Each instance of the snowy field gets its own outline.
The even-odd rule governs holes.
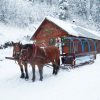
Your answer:
[[[97,58],[93,64],[83,66],[79,68],[74,69],[69,71],[65,70],[60,70],[57,76],[52,75],[52,68],[49,68],[45,66],[44,69],[43,74],[44,78],[42,82],[39,81],[39,76],[38,69],[36,69],[36,81],[34,82],[33,83],[31,79],[32,77],[31,67],[30,64],[28,68],[29,76],[29,80],[20,79],[20,70],[18,64],[14,61],[5,59],[5,56],[12,56],[12,48],[8,48],[6,49],[0,50],[0,100],[100,100],[100,55],[97,55]],[[22,39],[23,39],[23,35],[29,32],[31,33],[33,32],[23,30],[6,27],[2,25],[0,25],[0,40],[1,38],[4,43],[6,39],[7,40],[11,39],[10,37],[15,40],[18,41]],[[15,34],[12,33],[16,32],[15,33]],[[19,36],[20,34],[20,38]]]
[[[75,70],[66,71],[68,70],[60,70],[57,76],[53,76],[52,73],[52,68],[44,67],[44,78],[42,82],[39,81],[39,74],[37,69],[36,72],[36,81],[34,82],[33,83],[31,79],[32,77],[31,67],[29,64],[29,76],[30,76],[29,80],[20,79],[20,72],[19,67],[15,61],[8,60],[4,59],[1,59],[4,61],[0,61],[0,99],[3,100],[100,100],[100,54],[99,56],[98,54],[97,59],[94,64],[82,66],[82,67],[74,69]],[[11,48],[4,50],[0,50],[0,54],[1,54],[4,56],[10,56],[12,53],[12,48]]]

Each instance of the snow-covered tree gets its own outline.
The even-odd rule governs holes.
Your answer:
[[[29,26],[31,24],[39,22],[43,20],[45,16],[49,16],[58,17],[63,20],[69,20],[78,24],[86,27],[89,26],[94,26],[100,29],[100,0],[0,0],[0,22],[12,24],[14,24],[18,26]],[[87,23],[89,24],[86,24]]]
[[[28,0],[0,0],[1,1],[0,4],[0,21],[5,22],[10,24],[14,24],[18,26],[27,26],[37,21],[39,22],[42,21],[45,16],[49,15],[53,16],[56,11],[55,12],[56,8],[54,5],[50,6],[48,6],[46,2],[40,3],[36,3],[35,0],[33,1],[35,2],[31,2]],[[40,0],[39,2],[41,2]]]
[[[67,0],[60,0],[59,3],[59,18],[63,20],[66,20],[68,17],[68,4]]]

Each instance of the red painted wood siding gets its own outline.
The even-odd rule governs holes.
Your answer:
[[[38,45],[42,45],[40,44],[45,43],[47,45],[49,45],[50,39],[56,39],[57,37],[68,36],[72,36],[70,35],[58,26],[52,22],[49,21],[45,19],[38,29],[33,37],[34,40],[36,40],[36,42]]]
[[[100,40],[97,40],[97,52],[100,53]]]
[[[38,41],[39,39],[42,40],[55,37],[61,36],[68,35],[67,32],[66,32],[60,28],[56,25],[51,22],[50,22],[47,20],[45,20],[42,25],[41,25],[39,29],[36,37],[35,37]]]

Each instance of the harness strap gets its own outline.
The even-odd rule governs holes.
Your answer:
[[[47,54],[45,48],[42,48],[46,57],[47,57]]]
[[[47,53],[45,48],[42,48],[44,52],[45,56],[46,59],[50,60],[50,58]]]
[[[29,56],[27,56],[28,52],[30,52],[30,51],[28,51],[28,48],[27,49],[25,49],[26,50],[26,55],[23,56],[23,57],[21,58],[23,61],[29,61],[31,59],[31,57],[35,58],[37,54],[37,46],[34,43],[32,48],[33,48],[32,55]],[[24,50],[24,49],[23,50]]]
[[[42,48],[43,52],[44,51],[45,57],[40,56],[37,56],[37,51],[38,47],[34,44],[33,46],[34,54],[33,58],[37,57],[43,59],[45,59],[46,56],[47,59],[47,54],[45,48]]]
[[[37,46],[34,44],[33,46],[34,54],[33,58],[35,58],[37,53]]]

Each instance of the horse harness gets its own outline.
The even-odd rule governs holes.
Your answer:
[[[19,51],[18,47],[16,51],[14,49],[13,52],[13,57],[18,60],[20,55],[21,49]]]
[[[45,56],[44,57],[40,56],[37,56],[38,48],[39,47],[34,44],[32,48],[33,48],[33,50],[32,55],[29,55],[28,57],[28,52],[30,52],[29,49],[29,47],[25,49],[22,49],[21,52],[26,51],[26,54],[23,55],[22,53],[22,56],[20,58],[21,60],[26,61],[30,61],[31,57],[35,58],[33,59],[40,58],[42,59],[49,58],[47,55],[45,48],[42,48],[43,51]]]

